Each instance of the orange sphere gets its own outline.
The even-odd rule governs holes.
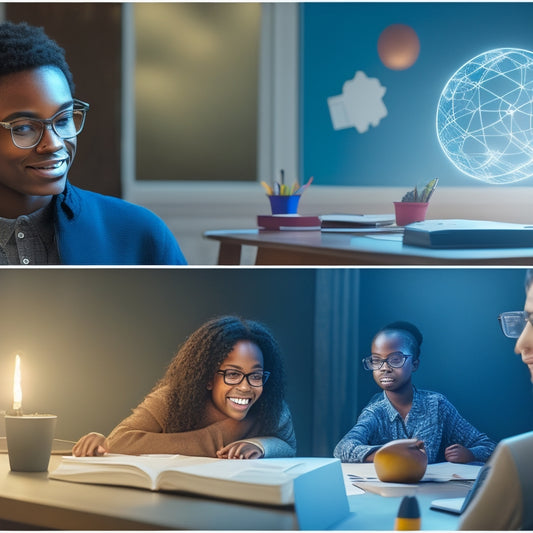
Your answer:
[[[378,39],[378,54],[383,64],[390,69],[395,70],[404,70],[412,66],[417,60],[420,50],[420,43],[417,34],[410,26],[402,24],[393,24],[383,30]]]
[[[374,457],[374,464],[377,475],[380,480],[384,482],[409,483],[415,483],[421,480],[425,473],[428,461],[423,441],[415,439],[399,439],[386,444],[377,451]]]

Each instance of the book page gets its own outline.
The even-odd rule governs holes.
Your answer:
[[[138,456],[121,454],[108,454],[98,457],[83,457],[65,456],[57,469],[49,474],[49,478],[80,482],[130,486],[152,490],[157,490],[157,478],[160,472],[169,467],[187,466],[219,461],[217,459],[200,457],[192,457],[180,455],[142,455]]]
[[[195,493],[212,497],[250,501],[279,505],[294,504],[293,482],[298,476],[326,467],[333,483],[336,478],[341,479],[340,462],[332,458],[290,458],[246,460],[241,461],[201,457],[157,455],[134,456],[110,454],[102,457],[64,457],[59,467],[49,475],[50,478],[76,482],[131,486],[153,490]]]

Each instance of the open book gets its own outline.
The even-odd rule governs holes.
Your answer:
[[[245,460],[233,460],[177,455],[144,455],[138,456],[110,454],[100,457],[63,457],[59,467],[48,475],[52,479],[85,483],[126,486],[158,491],[186,492],[211,497],[274,505],[295,505],[295,480],[304,479],[306,485],[316,487],[315,483],[333,487],[340,484],[342,495],[344,491],[341,466],[338,459],[322,458],[288,458]]]

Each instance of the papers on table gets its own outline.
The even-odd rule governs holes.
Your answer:
[[[419,484],[407,484],[383,482],[379,480],[373,463],[343,463],[342,468],[345,479],[345,484],[347,488],[348,494],[359,494],[363,491],[373,492],[385,496],[399,496],[410,492]],[[463,481],[471,481],[475,480],[482,466],[444,462],[428,465],[425,475],[419,483],[436,482]],[[352,491],[349,487],[350,484],[355,486],[360,491]]]

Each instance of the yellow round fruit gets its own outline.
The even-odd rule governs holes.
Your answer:
[[[386,444],[377,451],[374,457],[374,463],[376,472],[379,479],[384,482],[409,483],[415,483],[421,480],[425,473],[427,466],[427,455],[425,451],[424,442],[416,439],[399,439]]]

